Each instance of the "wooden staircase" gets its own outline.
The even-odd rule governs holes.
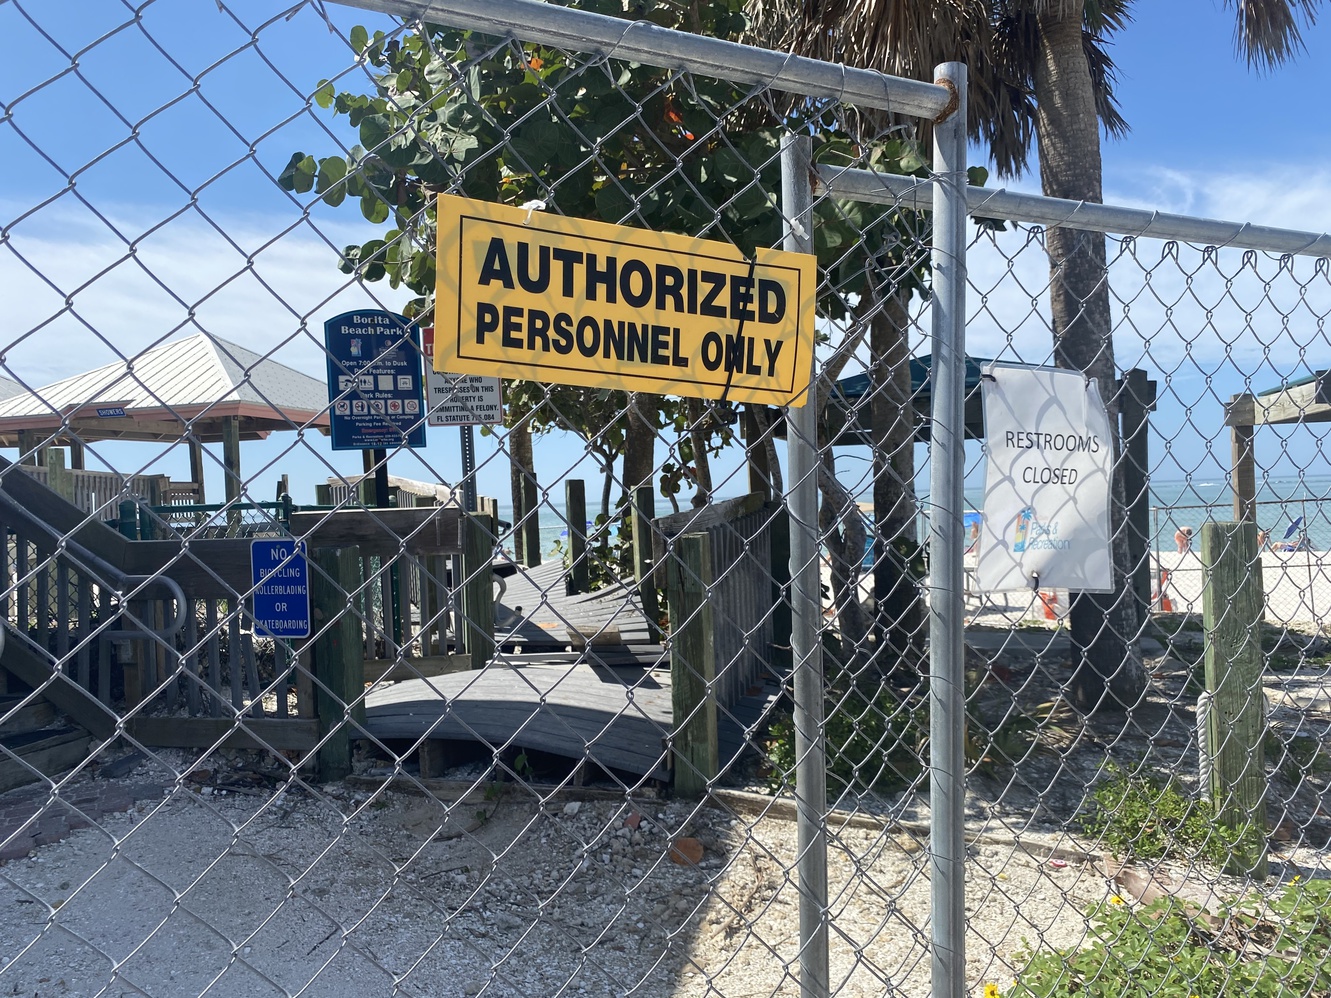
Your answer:
[[[0,623],[0,793],[68,770],[87,758],[94,733],[104,738],[114,730],[114,716],[60,671],[52,683],[50,664],[16,638],[8,623]],[[30,690],[42,688],[41,696],[31,697]]]
[[[79,764],[88,754],[91,738],[87,730],[69,723],[47,700],[39,698],[25,702],[25,696],[0,693],[0,793],[39,780],[41,775],[55,776]]]

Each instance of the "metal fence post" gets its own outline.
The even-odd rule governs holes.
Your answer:
[[[965,766],[963,736],[965,714],[963,657],[964,641],[963,555],[966,230],[966,67],[959,63],[944,63],[935,69],[935,77],[953,89],[957,99],[950,117],[936,125],[934,143],[932,290],[933,420],[931,429],[930,534],[929,538],[931,857],[932,995],[936,998],[960,998],[965,994],[964,817]]]
[[[830,993],[827,912],[826,764],[824,740],[824,686],[820,638],[822,615],[818,549],[817,396],[816,367],[803,406],[788,409],[790,484],[788,499],[790,526],[790,549],[796,769],[801,998],[822,998]],[[782,209],[786,222],[784,249],[797,252],[812,253],[811,138],[787,134],[782,141]]]

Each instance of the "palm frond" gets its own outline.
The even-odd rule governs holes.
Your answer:
[[[1251,67],[1264,72],[1281,65],[1305,50],[1302,34],[1303,27],[1313,27],[1322,0],[1226,0],[1226,7],[1235,10],[1235,50]]]
[[[1033,75],[1040,49],[1037,14],[1055,3],[1083,2],[1087,57],[1096,91],[1097,111],[1108,134],[1121,135],[1128,128],[1113,93],[1114,65],[1106,49],[1108,38],[1128,21],[1131,0],[859,0],[749,0],[752,42],[912,79],[930,79],[935,65],[954,60],[968,65],[968,133],[987,146],[997,174],[1007,177],[1019,175],[1028,168],[1034,143],[1035,109]],[[917,126],[920,141],[929,142],[931,127],[926,123]]]

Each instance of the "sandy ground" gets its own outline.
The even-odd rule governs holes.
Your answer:
[[[701,808],[678,800],[577,800],[577,790],[545,802],[519,788],[478,784],[476,793],[452,802],[397,792],[370,778],[358,787],[266,788],[225,795],[190,782],[0,869],[0,993],[28,995],[432,995],[798,995],[798,901],[795,824],[785,815],[754,816],[749,800]],[[842,995],[928,994],[930,878],[923,831],[862,816],[836,818],[829,853],[832,974]],[[975,822],[967,875],[968,976],[977,994],[987,981],[1007,981],[1023,938],[1067,946],[1082,936],[1081,908],[1109,892],[1103,871],[1059,849],[1059,832],[1033,830],[1020,838]],[[671,862],[669,846],[686,832],[703,847],[698,865]]]
[[[164,790],[124,812],[106,811],[81,830],[0,867],[0,996],[279,996],[616,996],[738,998],[799,994],[798,834],[788,806],[760,796],[761,780],[699,804],[606,786],[538,791],[483,768],[426,786],[402,771],[376,771],[373,759],[347,784],[315,786],[293,780],[286,761],[252,754],[163,751],[120,778]],[[1108,762],[1146,761],[1196,787],[1195,692],[1188,684],[1201,650],[1201,633],[1182,629],[1149,648],[1150,696],[1130,718],[1077,718],[1064,709],[1051,712],[1015,764],[976,770],[966,794],[966,983],[970,994],[1010,983],[1027,947],[1075,947],[1087,934],[1086,908],[1125,890],[1103,848],[1078,838],[1078,818]],[[931,881],[928,785],[922,781],[893,797],[845,797],[829,821],[829,924],[833,992],[844,997],[929,994]],[[982,679],[972,707],[991,719],[1058,700],[1070,673],[1066,635],[1034,593],[969,599],[970,633]],[[1330,875],[1331,765],[1291,771],[1285,758],[1271,759],[1271,794],[1274,879]],[[1312,738],[1322,759],[1331,737],[1331,676],[1304,669],[1268,677],[1267,691],[1275,747]],[[1264,573],[1272,601],[1297,598],[1309,614],[1331,599],[1319,562],[1307,555],[1267,553]],[[1202,865],[1170,862],[1145,871],[1156,882],[1232,894],[1243,888]],[[1201,566],[1176,555],[1169,579],[1181,603],[1198,598]],[[59,789],[64,801],[109,783],[82,774]],[[1322,641],[1313,626],[1299,625],[1306,640]]]
[[[1331,552],[1304,551],[1284,552],[1265,550],[1261,557],[1267,621],[1276,624],[1325,626],[1331,619]],[[1200,556],[1194,551],[1186,553],[1164,552],[1157,554],[1158,568],[1169,573],[1163,591],[1170,598],[1174,611],[1200,614],[1202,610],[1203,571]]]
[[[603,786],[535,790],[478,766],[438,782],[371,768],[344,784],[306,786],[257,753],[217,753],[205,760],[166,750],[121,778],[161,792],[0,868],[0,995],[229,996],[622,996],[721,998],[799,995],[798,837],[790,803],[747,790],[723,790],[704,805]],[[1187,781],[1195,777],[1196,753],[1184,691],[1188,665],[1166,655],[1152,658],[1152,694],[1126,727],[1121,719],[1053,724],[1017,766],[975,773],[966,794],[966,985],[978,997],[987,983],[1007,987],[1029,947],[1076,947],[1087,935],[1086,909],[1126,890],[1102,847],[1078,837],[1078,815],[1107,762],[1146,758]],[[923,781],[892,797],[845,796],[828,819],[829,925],[833,993],[844,996],[929,995],[931,887],[928,790]],[[1272,778],[1272,819],[1287,829],[1272,851],[1272,880],[1330,875],[1331,804],[1324,769]],[[971,633],[994,669],[1020,669],[985,693],[1018,704],[1048,697],[1067,635],[1027,629]],[[1327,676],[1270,685],[1276,737],[1326,735],[1331,699]],[[1201,865],[1172,861],[1142,867],[1137,877],[1175,889],[1234,895],[1244,887]],[[114,783],[81,776],[60,789],[65,801]]]

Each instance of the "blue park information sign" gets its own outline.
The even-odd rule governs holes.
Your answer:
[[[383,310],[369,309],[344,313],[325,322],[325,334],[332,448],[336,450],[392,449],[403,446],[424,447],[426,443],[425,414],[420,327],[403,316]]]
[[[251,559],[253,590],[253,615],[255,631],[277,638],[307,637],[311,630],[311,618],[308,564],[303,541],[288,540],[253,540],[251,546]]]

